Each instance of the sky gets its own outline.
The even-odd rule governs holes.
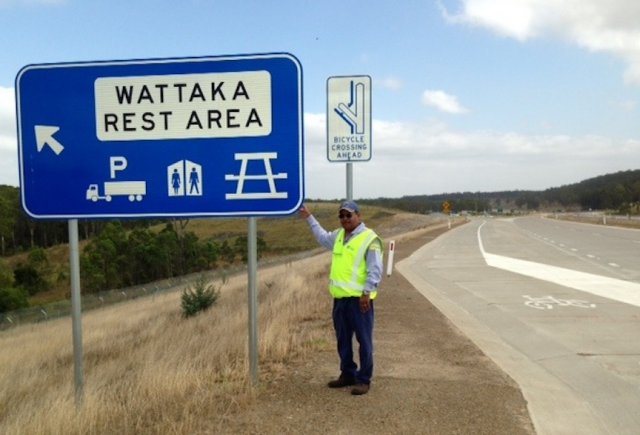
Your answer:
[[[623,0],[343,0],[0,0],[0,184],[19,186],[15,104],[15,78],[20,69],[31,64],[88,61],[189,57],[288,52],[299,60],[303,68],[305,197],[316,199],[334,199],[346,197],[346,164],[328,161],[326,132],[327,78],[334,76],[369,75],[372,79],[372,160],[353,163],[353,195],[354,199],[462,192],[490,192],[508,190],[543,190],[618,171],[640,169],[640,2]]]

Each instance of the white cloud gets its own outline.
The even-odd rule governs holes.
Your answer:
[[[450,22],[468,24],[488,28],[499,34],[522,41],[533,38],[542,37],[560,38],[591,51],[609,53],[623,60],[628,65],[623,77],[627,83],[640,85],[640,7],[640,2],[624,0],[460,0],[460,12],[451,13],[443,7],[443,13]]]
[[[447,125],[435,122],[423,123],[392,122],[376,120],[373,126],[372,160],[368,162],[353,163],[354,173],[354,198],[397,197],[405,195],[431,194],[467,191],[538,190],[574,183],[596,176],[640,167],[640,140],[616,140],[599,136],[536,135],[531,136],[510,132],[477,131],[468,133],[451,130]],[[322,114],[305,114],[305,130],[306,196],[310,198],[342,198],[346,195],[345,164],[329,162],[326,157],[326,117]]]
[[[459,114],[466,113],[468,110],[459,103],[456,97],[448,94],[441,90],[425,90],[422,96],[422,101],[425,105],[434,107],[444,112],[455,114]]]
[[[0,87],[0,184],[6,184],[16,186],[18,185],[18,168],[16,130],[15,105],[14,88]]]

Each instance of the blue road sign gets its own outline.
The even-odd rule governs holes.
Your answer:
[[[16,79],[17,117],[21,192],[23,208],[31,217],[58,219],[128,217],[262,216],[290,214],[298,210],[304,197],[302,91],[302,68],[296,58],[288,53],[218,57],[28,65],[19,72]]]

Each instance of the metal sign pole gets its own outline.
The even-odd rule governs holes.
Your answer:
[[[72,306],[72,330],[73,340],[74,362],[75,396],[77,406],[82,403],[83,395],[83,361],[82,338],[81,309],[80,271],[79,262],[78,219],[70,219],[68,223],[69,239],[70,259],[71,298]]]
[[[346,184],[347,182],[346,191],[346,199],[349,200],[353,200],[353,170],[352,163],[350,162],[346,164]]]
[[[258,379],[257,321],[257,228],[257,221],[256,217],[248,217],[248,224],[248,307],[249,345],[250,375],[252,384],[256,386]]]

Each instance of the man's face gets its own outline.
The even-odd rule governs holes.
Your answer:
[[[343,228],[349,233],[355,229],[360,223],[360,218],[359,214],[343,209],[339,210],[339,216],[340,222]]]

